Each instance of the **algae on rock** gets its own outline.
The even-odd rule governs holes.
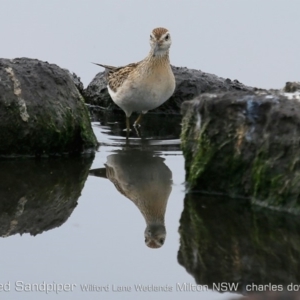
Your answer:
[[[295,99],[288,99],[280,93],[254,92],[230,92],[222,94],[208,95],[204,94],[192,101],[186,101],[182,107],[183,118],[181,140],[182,138],[182,148],[185,158],[186,180],[190,189],[216,194],[221,194],[233,197],[243,197],[250,198],[255,203],[281,210],[285,210],[295,213],[299,213],[300,195],[300,166],[299,162],[300,152],[300,102]]]

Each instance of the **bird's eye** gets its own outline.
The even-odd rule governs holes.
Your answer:
[[[166,41],[169,40],[169,34],[167,34],[165,38]]]
[[[164,239],[160,239],[159,241],[162,246],[164,243]]]
[[[150,39],[152,40],[152,35],[150,35]]]

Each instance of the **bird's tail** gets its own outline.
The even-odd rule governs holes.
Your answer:
[[[100,66],[104,68],[106,68],[106,66],[104,65],[92,62],[94,64]]]
[[[116,69],[116,67],[105,65],[91,62],[94,64],[102,67],[108,70],[112,70]]]

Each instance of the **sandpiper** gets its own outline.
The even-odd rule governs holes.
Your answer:
[[[122,67],[115,67],[106,65],[96,64],[106,69],[107,87],[112,100],[126,113],[126,130],[130,131],[130,125],[129,118],[134,111],[141,113],[134,123],[134,126],[139,126],[142,115],[159,106],[171,97],[175,89],[175,78],[170,65],[169,54],[169,49],[171,45],[171,35],[167,29],[159,27],[154,29],[150,35],[150,44],[151,48],[149,54],[141,61],[136,63],[132,63]]]

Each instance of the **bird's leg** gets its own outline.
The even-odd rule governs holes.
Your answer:
[[[128,134],[131,130],[130,127],[130,122],[129,117],[126,116],[126,128],[122,131],[127,131]]]
[[[140,138],[141,138],[140,129],[139,130],[138,126],[134,126],[135,131],[137,136]]]
[[[132,126],[138,127],[136,126],[140,126],[140,124],[142,117],[143,114],[141,113],[134,123],[135,124]]]
[[[126,127],[127,131],[130,131],[130,122],[129,117],[126,116]]]

